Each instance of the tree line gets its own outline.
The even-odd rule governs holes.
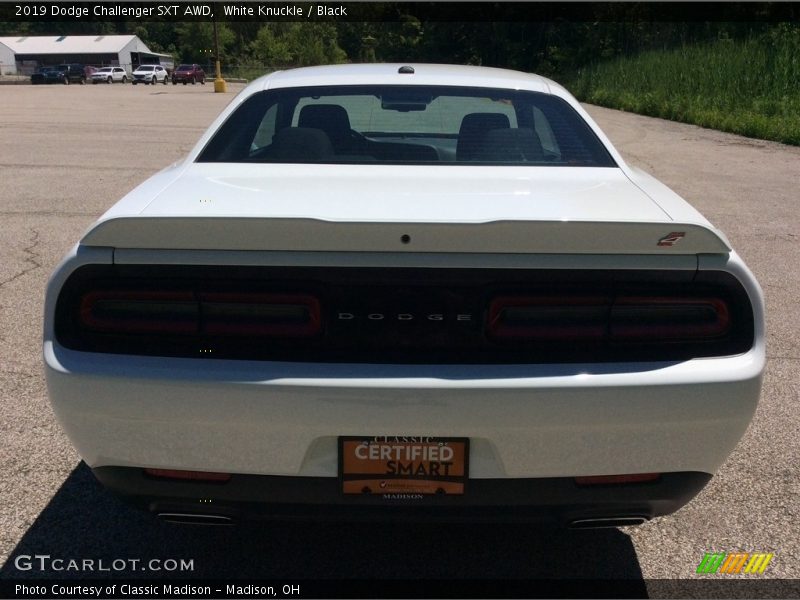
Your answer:
[[[720,4],[684,15],[647,3],[597,3],[570,13],[570,8],[548,8],[549,4],[499,3],[477,3],[441,17],[441,4],[364,4],[359,7],[364,21],[237,21],[217,23],[219,51],[223,66],[251,66],[254,71],[320,64],[350,62],[438,62],[506,67],[562,78],[588,65],[649,50],[668,49],[691,44],[769,35],[779,19],[792,18],[785,11],[799,11],[796,4]],[[172,54],[178,62],[212,63],[214,56],[212,24],[208,22],[120,22],[0,23],[0,35],[135,34],[154,51]]]

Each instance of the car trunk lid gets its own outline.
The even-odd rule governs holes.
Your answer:
[[[416,166],[385,165],[193,164],[144,208],[126,215],[118,210],[94,226],[81,241],[84,245],[113,247],[200,250],[240,250],[495,253],[660,254],[727,253],[730,249],[724,238],[704,220],[677,222],[617,168]]]

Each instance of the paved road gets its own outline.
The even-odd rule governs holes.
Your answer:
[[[690,579],[704,551],[774,551],[775,557],[764,578],[800,579],[800,527],[798,520],[800,445],[800,334],[800,212],[797,205],[800,182],[800,149],[593,107],[589,110],[632,164],[643,166],[687,198],[726,233],[758,277],[767,295],[769,360],[762,400],[754,421],[737,450],[702,494],[677,514],[626,530],[570,532],[560,536],[535,528],[504,526],[460,526],[278,525],[241,530],[174,529],[126,507],[99,488],[55,422],[47,402],[40,358],[42,298],[47,277],[63,254],[97,216],[132,187],[188,151],[203,130],[233,95],[211,93],[209,86],[13,86],[0,88],[0,352],[0,560],[2,577],[27,575],[14,567],[13,556],[38,553],[69,558],[194,558],[194,576],[285,577],[481,577],[501,579],[562,576]],[[697,592],[648,580],[650,595],[676,597]],[[779,595],[797,596],[798,588],[786,588]]]

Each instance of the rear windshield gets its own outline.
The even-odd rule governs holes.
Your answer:
[[[193,70],[193,67],[190,65],[180,65],[177,70],[180,71],[189,71]]]
[[[198,162],[402,164],[446,164],[611,167],[616,166],[606,149],[587,124],[567,102],[552,95],[533,92],[483,88],[411,86],[338,86],[279,89],[260,92],[250,97],[223,124],[198,157]]]

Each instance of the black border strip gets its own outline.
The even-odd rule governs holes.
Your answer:
[[[485,579],[457,580],[344,579],[312,580],[291,578],[259,580],[217,579],[209,580],[187,579],[160,580],[152,579],[6,579],[0,582],[0,598],[59,598],[63,600],[99,597],[87,591],[80,594],[80,589],[101,588],[101,598],[193,598],[197,599],[258,598],[646,598],[650,597],[733,598],[797,598],[800,591],[800,580],[760,579],[672,579],[666,580],[616,579],[571,579],[489,580]],[[121,593],[125,585],[152,592],[133,595]],[[262,593],[244,593],[244,590],[258,590],[272,587],[275,596]],[[18,585],[30,590],[36,588],[44,590],[43,594],[23,593]]]
[[[376,2],[372,1],[338,2],[297,2],[277,0],[213,2],[188,2],[184,0],[174,0],[159,2],[118,2],[104,0],[93,2],[0,2],[0,20],[13,23],[35,22],[40,23],[130,22],[134,20],[170,23],[193,22],[208,22],[212,15],[219,22],[312,21],[397,22],[412,17],[429,22],[548,22],[552,21],[653,22],[797,22],[800,18],[800,4],[793,2],[520,2]],[[224,6],[278,6],[295,7],[285,16],[259,16],[256,10],[252,16],[226,16]],[[128,11],[177,5],[179,10],[146,10],[143,16],[135,18],[127,14],[108,16],[108,11],[96,10],[96,7],[122,7]],[[319,16],[316,9],[320,6],[343,7],[336,16]],[[53,15],[53,6],[69,9],[66,13]],[[197,15],[186,14],[186,6],[192,6]]]

